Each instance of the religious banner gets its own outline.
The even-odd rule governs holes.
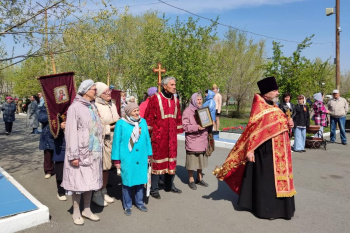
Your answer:
[[[121,117],[121,91],[117,90],[111,90],[111,98],[115,105],[116,105],[119,116]]]
[[[43,76],[37,78],[39,81],[42,88],[44,100],[45,100],[45,106],[47,110],[50,129],[52,135],[57,138],[59,133],[60,127],[60,122],[65,121],[66,115],[68,108],[73,101],[76,95],[74,77],[74,72],[63,73]]]

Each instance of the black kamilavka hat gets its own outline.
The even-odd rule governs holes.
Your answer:
[[[257,84],[259,88],[261,95],[263,95],[271,91],[278,90],[278,86],[275,77],[271,76],[273,77],[268,77],[257,82]]]

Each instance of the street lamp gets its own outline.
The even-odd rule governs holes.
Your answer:
[[[336,89],[340,90],[340,32],[342,31],[340,27],[340,0],[336,0],[335,12],[336,16],[336,27],[335,31],[336,37],[336,55],[334,63],[336,64]],[[326,8],[326,16],[330,16],[330,15],[334,14],[334,8]]]

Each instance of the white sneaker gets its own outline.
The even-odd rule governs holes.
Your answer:
[[[65,195],[61,196],[58,194],[57,193],[57,198],[61,201],[66,201],[67,199],[67,197]]]
[[[115,202],[114,201],[114,199],[107,194],[107,190],[106,189],[102,189],[101,191],[104,199],[108,204],[111,203]]]
[[[45,174],[45,179],[49,179],[51,176],[51,174]]]
[[[104,199],[102,195],[102,192],[101,191],[98,191],[94,192],[92,200],[92,202],[99,206],[104,207],[108,205],[108,204]]]

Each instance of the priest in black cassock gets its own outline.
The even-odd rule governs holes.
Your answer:
[[[294,215],[295,208],[294,197],[296,193],[294,187],[290,140],[288,132],[293,126],[293,121],[287,117],[279,107],[275,103],[279,94],[276,80],[273,76],[261,80],[257,83],[261,94],[255,94],[253,101],[250,117],[247,127],[231,151],[221,169],[215,169],[218,179],[223,180],[229,185],[231,189],[239,195],[238,205],[242,208],[251,211],[256,217],[268,219],[274,219],[278,218],[291,219]]]

